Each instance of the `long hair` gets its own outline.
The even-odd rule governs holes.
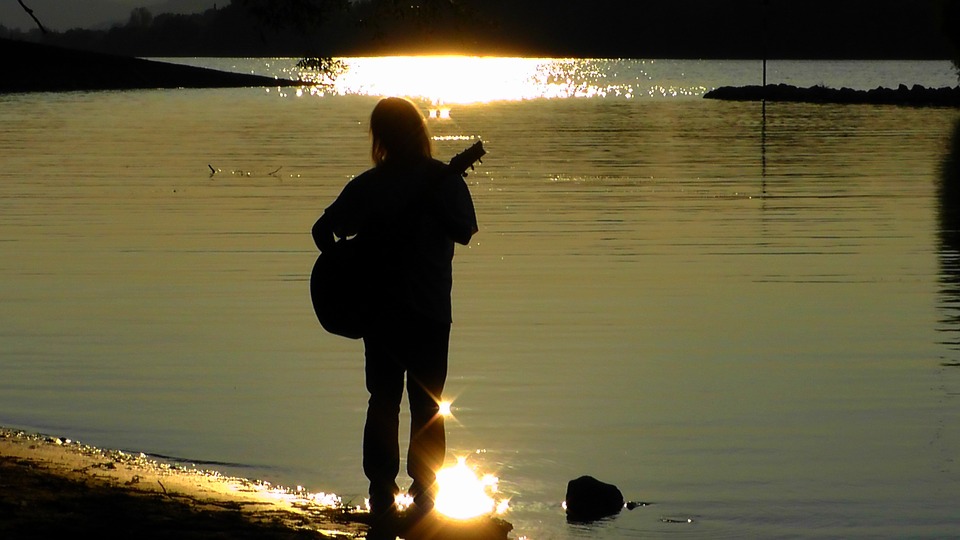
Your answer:
[[[388,97],[378,102],[370,116],[370,131],[372,138],[372,156],[374,164],[381,165],[388,161],[414,161],[418,159],[432,157],[430,137],[424,118],[412,102],[404,98]]]

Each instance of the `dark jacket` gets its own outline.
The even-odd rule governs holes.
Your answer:
[[[370,253],[371,291],[377,300],[379,317],[386,325],[393,318],[414,312],[437,322],[451,323],[452,262],[455,242],[466,245],[478,229],[471,195],[463,178],[458,174],[450,174],[442,162],[430,159],[410,164],[384,164],[366,171],[349,182],[338,197],[325,211],[314,227],[313,236],[321,251],[333,242],[333,235],[340,238],[356,235],[363,240]]]

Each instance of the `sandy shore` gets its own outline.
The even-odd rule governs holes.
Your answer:
[[[409,540],[506,540],[512,525],[498,518],[483,518],[467,522],[455,522],[433,515],[369,526],[367,512],[342,506],[335,496],[287,489],[248,479],[226,477],[214,472],[158,461],[148,456],[95,448],[66,439],[0,428],[0,538],[5,540],[47,538],[79,533],[94,534],[99,540],[117,538],[155,539],[255,539],[405,538]]]
[[[330,505],[331,501],[304,493],[298,493],[247,480],[224,477],[212,472],[161,463],[146,456],[98,449],[60,438],[41,436],[0,428],[0,537],[8,540],[24,538],[52,538],[71,533],[92,533],[99,538],[175,538],[182,539],[221,538],[242,539],[246,538],[273,539],[353,538],[366,536],[366,526],[337,518],[343,511]]]

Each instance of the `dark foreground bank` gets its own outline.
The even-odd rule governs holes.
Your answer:
[[[511,524],[493,517],[457,523],[437,516],[371,525],[368,513],[340,505],[334,497],[289,490],[245,479],[224,477],[213,472],[159,462],[143,455],[98,449],[72,441],[0,428],[0,538],[7,540],[84,537],[92,535],[99,540],[116,539],[204,539],[313,540],[337,538],[404,538],[408,540],[507,540]]]
[[[6,540],[42,538],[84,537],[91,534],[98,539],[126,538],[151,539],[197,539],[216,538],[277,540],[282,539],[322,539],[358,535],[363,529],[323,518],[322,513],[332,509],[284,496],[265,484],[227,478],[208,472],[162,464],[144,456],[115,451],[105,451],[60,438],[46,437],[0,428],[0,537]]]
[[[720,87],[704,94],[704,98],[721,100],[740,101],[801,102],[807,103],[870,104],[917,106],[944,106],[955,107],[960,106],[960,87],[928,88],[918,85],[911,87],[900,85],[897,89],[879,88],[868,90],[856,90],[848,88],[837,89],[820,86],[804,88],[783,84],[762,86]]]
[[[0,58],[5,59],[0,69],[0,93],[56,91],[154,89],[169,88],[221,88],[296,85],[300,82],[248,74],[232,73],[129,57],[88,52],[0,38]]]

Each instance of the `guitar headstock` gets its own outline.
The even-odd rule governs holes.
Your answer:
[[[449,168],[462,176],[467,176],[467,169],[473,169],[476,163],[481,162],[481,158],[486,154],[482,139],[478,141],[462,152],[453,157],[449,163]]]

